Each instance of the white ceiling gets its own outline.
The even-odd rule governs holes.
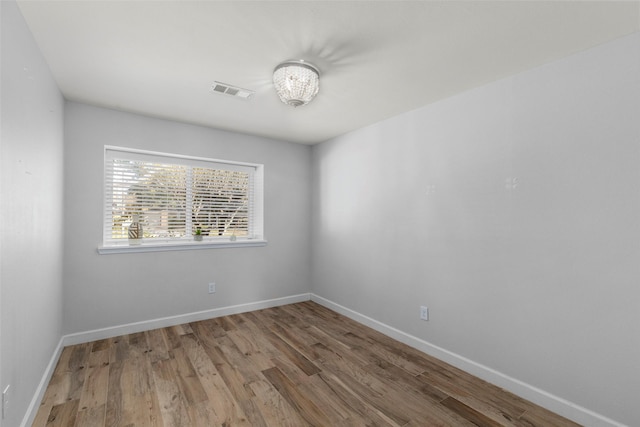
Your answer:
[[[401,113],[640,30],[640,2],[634,1],[295,1],[33,1],[17,1],[66,99],[142,114],[306,144],[316,143]],[[321,69],[321,92],[311,104],[296,109],[280,102],[270,83],[274,66],[286,59],[305,59]],[[249,101],[210,92],[215,80],[257,91]]]

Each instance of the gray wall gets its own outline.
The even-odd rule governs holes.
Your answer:
[[[310,292],[310,211],[311,147],[156,119],[75,103],[67,103],[65,110],[65,228],[64,271],[65,286],[64,301],[64,333],[82,332],[102,328]],[[196,250],[173,252],[98,255],[96,251],[102,239],[103,173],[103,145],[113,145],[195,156],[264,164],[265,196],[265,235],[269,245],[262,247]],[[217,292],[209,296],[206,285],[213,280],[217,283]]]
[[[1,46],[1,75],[0,220],[0,311],[1,334],[0,345],[0,388],[10,385],[9,408],[7,416],[2,422],[3,426],[11,427],[19,425],[61,337],[62,331],[62,277],[63,141],[63,99],[14,1],[0,1],[2,39]]]
[[[640,190],[640,33],[486,86],[314,146],[313,151],[312,291],[320,296],[582,406],[629,425],[640,425],[640,369]],[[430,307],[430,322],[419,321],[420,304]],[[517,178],[516,188],[510,188],[511,178]]]

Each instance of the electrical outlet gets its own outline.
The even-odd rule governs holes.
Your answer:
[[[215,293],[216,291],[216,283],[214,282],[212,282],[208,284],[208,290],[209,294]]]
[[[9,395],[10,385],[7,385],[5,389],[3,390],[2,395],[2,419],[6,418],[7,413],[9,404]]]
[[[429,315],[428,308],[425,306],[421,306],[420,309],[420,319],[427,321],[429,320]]]

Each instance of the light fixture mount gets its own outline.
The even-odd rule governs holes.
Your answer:
[[[286,104],[296,107],[308,104],[317,94],[319,90],[319,85],[320,71],[315,65],[303,60],[290,60],[281,63],[275,67],[273,75],[273,82],[277,93],[281,101]]]

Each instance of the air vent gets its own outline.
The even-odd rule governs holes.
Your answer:
[[[237,87],[216,81],[212,86],[211,90],[215,93],[218,93],[240,98],[247,99],[251,98],[255,92],[250,90]]]

